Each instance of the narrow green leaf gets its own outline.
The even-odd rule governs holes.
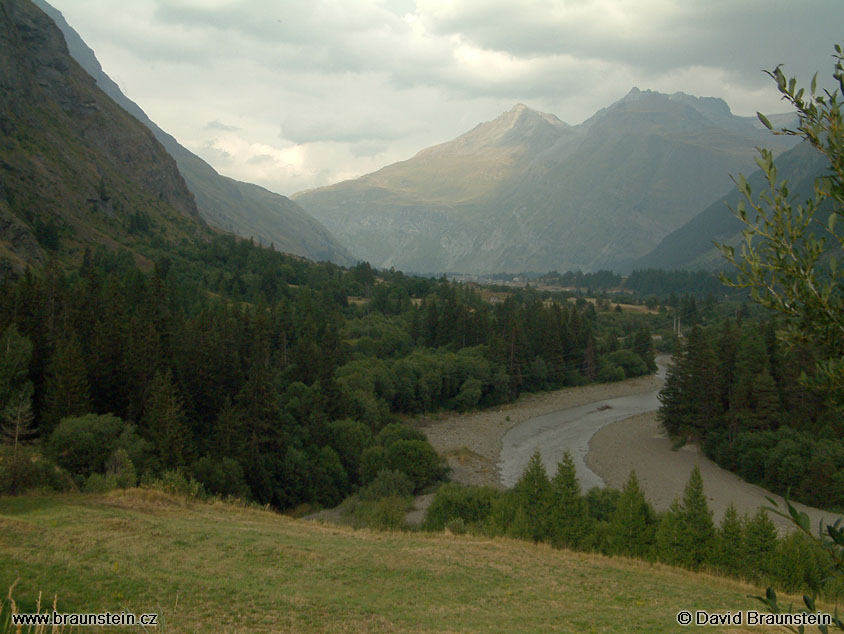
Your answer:
[[[757,112],[757,117],[764,126],[770,130],[774,130],[772,125],[766,116],[760,112]]]

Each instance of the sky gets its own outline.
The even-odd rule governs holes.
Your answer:
[[[258,184],[284,195],[353,178],[410,157],[422,149],[449,140],[521,103],[576,125],[634,88],[723,98],[737,115],[788,112],[773,82],[762,71],[780,65],[807,86],[816,71],[819,85],[832,87],[833,45],[843,41],[844,2],[837,0],[299,0],[49,0],[95,52],[104,70],[156,123],[226,176]]]

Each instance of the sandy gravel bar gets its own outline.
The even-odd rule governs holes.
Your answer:
[[[497,466],[502,446],[501,439],[508,430],[533,418],[561,410],[603,400],[652,391],[658,388],[661,382],[656,376],[646,376],[609,384],[593,384],[585,386],[567,388],[552,392],[524,395],[515,402],[492,409],[465,414],[446,413],[417,418],[414,425],[425,433],[429,441],[438,452],[446,457],[452,469],[451,480],[467,484],[501,487]]]
[[[730,503],[734,504],[739,513],[751,515],[761,506],[771,506],[766,497],[773,495],[762,488],[744,481],[736,475],[721,468],[703,455],[696,445],[687,445],[674,451],[671,442],[662,431],[654,411],[608,425],[594,434],[590,441],[585,463],[611,487],[622,488],[631,470],[635,470],[646,496],[658,511],[667,510],[674,499],[680,497],[694,465],[698,466],[702,475],[710,509],[713,510],[715,521],[719,522]],[[838,516],[796,503],[798,508],[808,514],[815,530],[820,519],[830,524]],[[794,526],[787,520],[771,514],[771,519],[781,528],[790,530]]]

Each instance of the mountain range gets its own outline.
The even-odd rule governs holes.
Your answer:
[[[362,258],[377,266],[420,272],[459,272],[474,273],[563,270],[629,269],[633,262],[649,253],[667,235],[685,224],[732,188],[731,175],[755,170],[756,146],[767,146],[780,153],[795,144],[790,137],[774,136],[753,118],[734,116],[723,100],[676,93],[671,95],[633,88],[625,97],[576,126],[521,104],[451,141],[421,151],[414,157],[353,180],[298,193],[292,197]]]
[[[138,105],[125,96],[118,86],[103,70],[93,51],[68,24],[60,12],[43,0],[32,0],[53,19],[64,35],[70,55],[93,77],[99,87],[118,104],[147,127],[175,160],[181,173],[194,196],[200,215],[212,225],[267,245],[273,244],[278,250],[318,261],[328,260],[341,264],[353,264],[356,260],[322,225],[288,198],[253,184],[241,182],[218,174],[210,165],[178,143],[176,139],[164,131],[150,119]]]

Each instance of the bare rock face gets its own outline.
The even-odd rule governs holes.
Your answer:
[[[161,233],[174,238],[209,234],[199,215],[193,197],[172,159],[149,131],[97,88],[96,83],[70,56],[63,36],[50,18],[28,0],[0,0],[0,131],[0,180],[3,184],[0,201],[5,229],[0,235],[0,257],[15,264],[6,266],[13,271],[20,267],[19,259],[37,265],[44,252],[34,249],[28,236],[37,235],[36,227],[54,226],[56,238],[49,245],[62,259],[80,253],[82,246],[105,244],[114,249],[121,244],[131,249],[138,248],[137,240],[126,234],[127,216],[140,211],[147,214]]]

